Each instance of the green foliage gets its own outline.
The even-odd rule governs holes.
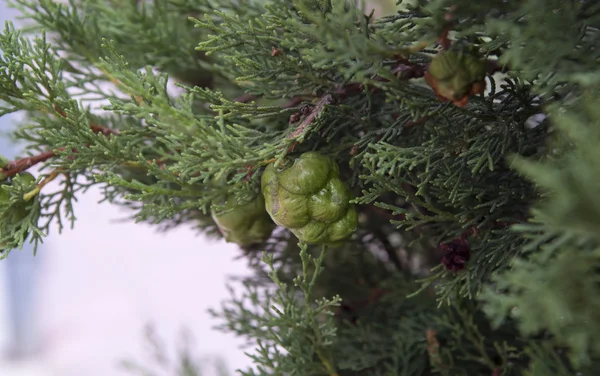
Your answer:
[[[227,329],[245,335],[256,344],[256,354],[249,355],[257,368],[241,372],[242,375],[266,375],[274,373],[308,375],[335,374],[336,368],[331,355],[336,332],[332,311],[339,303],[339,297],[318,299],[315,293],[316,281],[323,269],[322,265],[326,254],[325,247],[316,258],[309,253],[306,245],[300,246],[301,274],[292,280],[294,288],[280,278],[273,265],[273,257],[265,254],[262,261],[269,266],[269,275],[277,290],[259,289],[247,283],[246,290],[241,297],[233,299],[231,303],[224,306],[222,312],[216,314],[227,319],[228,323]]]
[[[24,197],[35,185],[35,178],[30,174],[26,172],[13,177],[9,182],[0,183],[0,257],[5,258],[8,254],[10,249],[22,247],[26,238],[30,236],[38,239],[43,235],[38,228],[38,224],[41,204],[37,195],[31,198]]]
[[[570,348],[570,356],[575,364],[588,364],[591,356],[599,354],[598,328],[600,303],[595,297],[600,293],[598,275],[600,243],[599,232],[600,217],[598,173],[598,143],[600,139],[600,113],[597,107],[598,95],[596,90],[589,90],[564,112],[564,107],[554,109],[550,114],[558,131],[557,136],[567,144],[542,164],[524,160],[516,161],[518,168],[543,189],[543,200],[535,210],[531,223],[515,227],[528,238],[528,258],[514,261],[511,271],[497,275],[493,284],[481,297],[487,301],[487,310],[496,322],[500,322],[506,314],[519,319],[521,332],[528,335],[548,330],[556,337],[556,343]]]
[[[254,367],[244,375],[566,375],[599,373],[598,276],[600,209],[599,165],[600,115],[598,108],[600,3],[592,0],[441,0],[400,2],[392,14],[378,18],[364,9],[340,0],[235,1],[189,0],[116,1],[112,0],[72,0],[65,4],[49,0],[10,0],[32,24],[19,32],[9,22],[0,34],[0,116],[21,111],[27,118],[13,135],[29,144],[24,157],[1,166],[0,243],[8,250],[29,241],[38,244],[49,231],[62,229],[64,221],[74,222],[74,199],[91,187],[101,187],[106,200],[131,209],[131,219],[154,223],[162,230],[190,223],[206,235],[222,238],[211,212],[227,197],[233,213],[254,198],[278,165],[312,151],[331,159],[346,194],[356,208],[358,227],[341,246],[326,250],[300,243],[289,228],[277,228],[266,241],[242,247],[255,275],[242,279],[246,292],[229,300],[215,315],[225,321],[220,328],[248,338]],[[440,81],[422,79],[447,43],[454,50],[484,57],[486,92],[480,93],[459,71],[442,76],[470,93],[449,103],[438,100]],[[458,239],[468,245],[470,256],[463,271],[446,270],[440,260],[453,259],[438,245]],[[302,183],[297,189],[322,188],[320,174],[290,176],[285,183]],[[41,168],[35,183],[23,180],[23,172],[34,164]],[[56,180],[61,183],[54,193],[46,183]],[[482,79],[479,71],[469,81]]]

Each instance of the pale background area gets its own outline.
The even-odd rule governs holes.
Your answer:
[[[41,352],[34,357],[45,370],[31,375],[82,376],[100,376],[120,374],[115,367],[116,362],[125,356],[143,360],[147,355],[142,352],[144,325],[149,321],[155,323],[159,334],[173,346],[181,328],[186,325],[196,337],[195,351],[199,355],[223,355],[230,370],[246,366],[250,362],[237,347],[239,343],[233,336],[210,330],[215,321],[206,314],[206,308],[217,307],[221,299],[226,297],[225,283],[227,274],[241,275],[247,272],[244,262],[231,260],[237,254],[235,248],[221,243],[211,244],[183,229],[174,231],[165,236],[156,234],[151,227],[129,223],[123,224],[109,224],[121,215],[115,207],[96,204],[100,197],[97,192],[91,192],[80,199],[75,230],[49,236],[43,248],[44,258],[38,281],[38,316]],[[0,362],[0,375],[7,376],[3,371]]]
[[[229,276],[240,276],[249,273],[245,260],[233,260],[239,253],[236,247],[222,242],[209,242],[185,227],[159,235],[152,226],[132,223],[113,223],[127,214],[117,207],[97,203],[101,198],[97,189],[79,197],[76,207],[77,219],[74,230],[67,229],[62,234],[50,233],[35,259],[29,248],[12,255],[0,264],[0,376],[98,376],[127,375],[115,365],[124,357],[145,360],[143,329],[148,322],[154,323],[158,334],[173,349],[183,327],[189,328],[195,339],[194,352],[199,358],[216,355],[224,359],[230,372],[250,365],[250,360],[239,347],[242,340],[211,329],[217,322],[206,313],[207,308],[216,308],[228,295],[225,285]],[[12,349],[11,325],[22,324],[29,332],[25,340],[32,349],[30,355],[19,360],[1,355]],[[7,271],[14,263],[22,266],[22,274],[12,277],[18,284],[30,282],[30,290],[25,283],[15,299],[10,300]],[[4,0],[0,0],[0,23],[15,17],[15,11],[6,9]],[[16,118],[0,117],[0,132],[5,131]],[[10,311],[16,300],[23,311],[16,319],[11,318]],[[7,150],[6,142],[0,142],[0,154],[13,155],[17,150]]]

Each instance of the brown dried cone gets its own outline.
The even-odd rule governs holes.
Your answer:
[[[485,61],[466,53],[449,50],[440,52],[432,60],[425,75],[425,79],[436,95],[442,102],[449,101],[459,107],[463,107],[467,105],[471,96],[477,94],[482,94],[486,87],[485,78],[487,71],[487,66]]]
[[[443,243],[439,245],[440,249],[444,252],[444,256],[442,258],[442,262],[448,271],[449,270],[455,272],[462,270],[466,267],[466,263],[470,258],[470,248],[468,243],[464,238],[459,238],[453,240],[448,243]]]

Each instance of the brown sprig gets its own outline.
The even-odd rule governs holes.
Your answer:
[[[18,159],[14,161],[8,163],[4,168],[0,168],[0,175],[5,178],[9,178],[14,176],[22,172],[39,163],[44,162],[56,156],[55,151],[46,151],[34,156],[26,157]],[[59,148],[58,151],[63,151],[65,148]]]
[[[254,95],[250,94],[244,94],[234,99],[234,102],[243,103],[247,103],[255,100],[259,98],[258,97]]]
[[[39,154],[18,159],[9,163],[4,167],[0,169],[0,175],[5,178],[9,178],[24,171],[25,171],[33,166],[46,161],[57,156],[57,152],[63,151],[67,148],[62,147],[57,149],[43,152]],[[91,124],[90,129],[95,133],[101,134],[107,137],[118,134],[118,130],[95,124]],[[66,119],[67,115],[62,109],[55,105],[54,110],[60,115]],[[71,151],[78,152],[74,147]]]
[[[312,122],[323,110],[327,104],[333,104],[333,96],[330,94],[326,94],[320,99],[312,109],[302,111],[308,114],[302,122],[296,129],[296,130],[289,135],[288,138],[292,139],[302,134],[305,130]]]
[[[442,370],[447,368],[442,359],[440,352],[440,344],[437,338],[437,331],[433,329],[429,328],[426,332],[427,350],[431,364],[435,366],[437,369]]]

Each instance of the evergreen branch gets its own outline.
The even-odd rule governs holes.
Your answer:
[[[25,171],[29,168],[39,163],[44,162],[56,156],[55,151],[47,151],[34,156],[26,157],[18,159],[14,161],[9,162],[6,166],[0,169],[0,177],[4,179],[12,177],[21,172]],[[62,151],[64,148],[58,150]]]
[[[45,162],[57,156],[57,151],[60,152],[67,150],[64,146],[55,150],[46,151],[34,156],[25,157],[9,162],[2,168],[0,168],[0,177],[9,178],[32,167],[38,163]],[[107,136],[119,134],[117,130],[94,124],[90,124],[90,128],[93,132]],[[78,151],[73,147],[72,152],[76,153]],[[65,117],[64,111],[59,113]]]
[[[358,226],[354,236],[335,249],[299,244],[292,232],[280,226],[265,243],[242,248],[256,275],[244,279],[245,292],[223,305],[224,328],[246,337],[257,347],[251,357],[256,367],[243,375],[430,375],[440,371],[448,375],[528,374],[550,376],[599,373],[598,284],[600,203],[598,185],[598,97],[583,99],[599,86],[600,6],[593,0],[447,0],[402,2],[397,13],[377,20],[347,0],[309,0],[265,1],[161,0],[119,2],[115,0],[10,0],[40,29],[57,38],[49,45],[44,34],[30,41],[10,24],[0,33],[0,115],[20,111],[29,117],[14,134],[28,144],[27,157],[12,161],[0,171],[0,247],[19,248],[27,239],[37,244],[55,220],[60,232],[64,216],[74,221],[73,205],[77,196],[93,185],[100,185],[104,199],[133,211],[129,219],[157,224],[161,230],[192,222],[199,231],[221,239],[210,210],[227,197],[241,204],[260,191],[261,168],[292,152],[315,151],[331,157],[357,197]],[[485,56],[490,90],[472,98],[464,108],[442,103],[422,80],[436,54],[450,49]],[[39,164],[50,170],[35,181],[22,171]],[[463,80],[462,71],[449,65],[447,82]],[[100,99],[110,102],[97,116],[90,107]],[[63,174],[59,190],[50,193],[48,187]],[[173,79],[183,92],[171,91]],[[484,299],[483,308],[470,302]]]
[[[295,139],[299,136],[305,133],[306,129],[319,114],[324,110],[325,106],[333,103],[333,98],[330,94],[326,94],[320,99],[310,111],[306,117],[303,121],[288,137],[290,139]]]

